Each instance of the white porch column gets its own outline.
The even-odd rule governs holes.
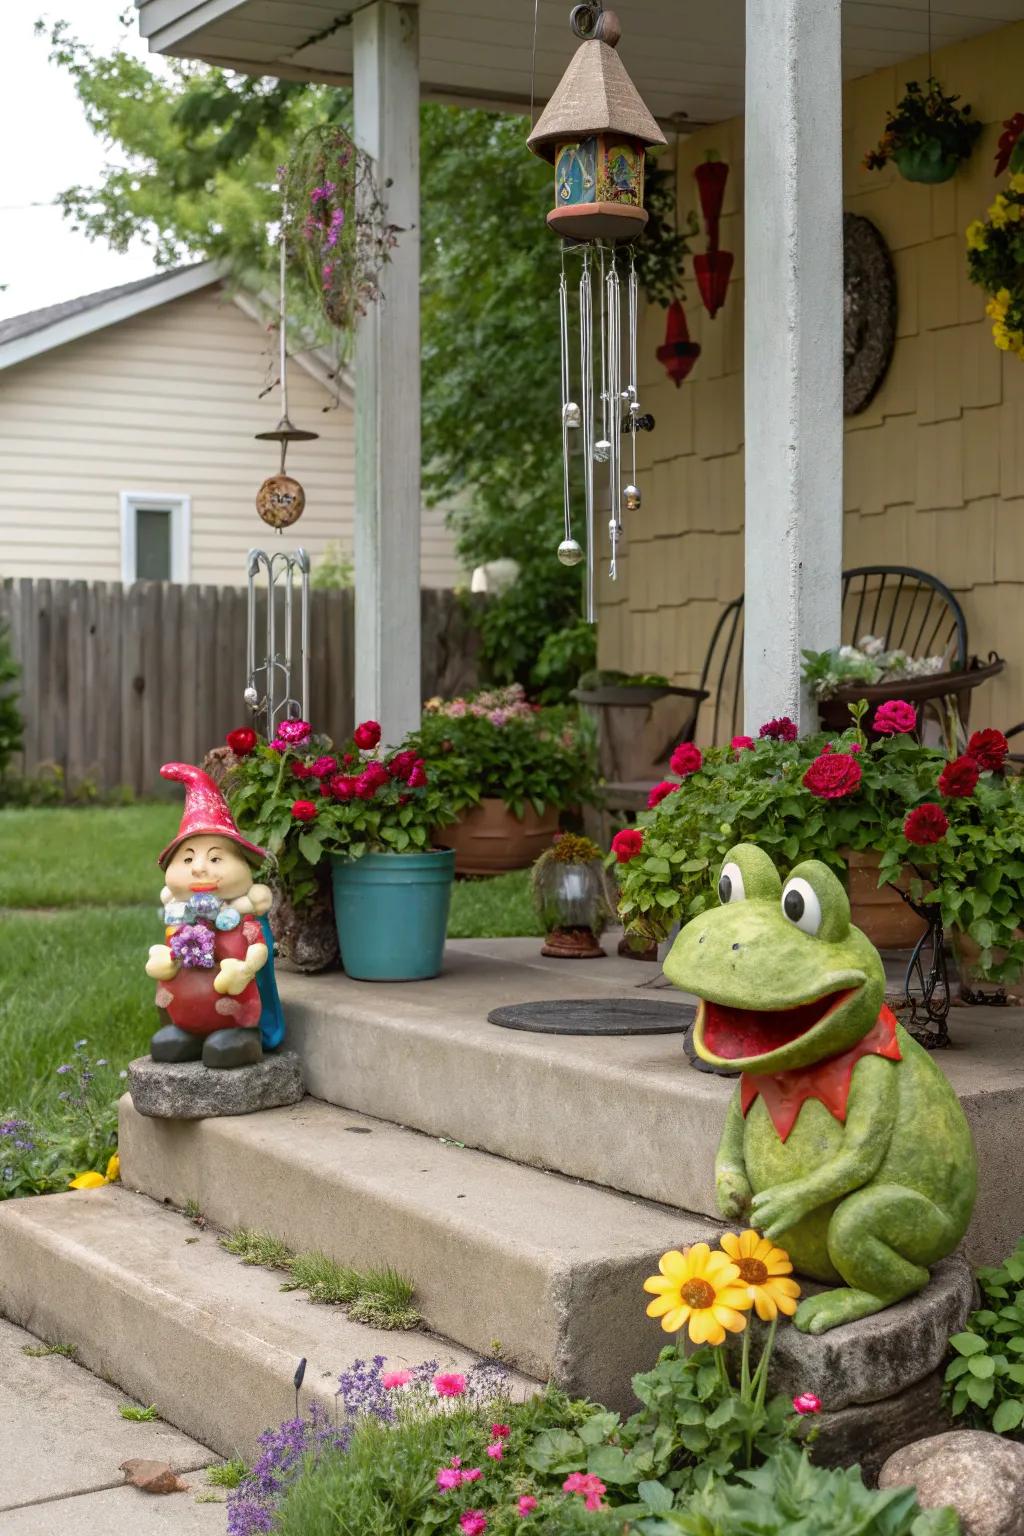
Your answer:
[[[359,323],[355,354],[356,461],[355,466],[355,692],[357,720],[372,718],[381,722],[386,743],[394,744],[420,720],[420,519],[419,160],[419,59],[417,6],[377,0],[353,14],[355,140],[373,158],[389,221],[399,227],[398,243],[381,275],[382,297]]]
[[[840,0],[746,0],[745,225],[745,721],[749,733],[770,716],[790,715],[804,731],[816,728],[816,713],[801,684],[801,649],[826,649],[839,643],[841,594],[843,429],[842,400],[842,121]]]

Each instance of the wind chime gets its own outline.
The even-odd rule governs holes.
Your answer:
[[[621,33],[617,17],[596,1],[573,8],[570,25],[582,43],[526,142],[533,152],[555,166],[555,204],[546,221],[563,242],[559,291],[564,530],[557,557],[568,567],[587,561],[586,614],[591,623],[596,617],[595,465],[607,465],[611,580],[616,580],[618,547],[623,536],[622,513],[639,511],[642,500],[636,473],[636,433],[642,424],[637,365],[638,281],[630,245],[644,229],[648,216],[643,206],[645,149],[667,142],[615,52]],[[586,551],[573,534],[571,461],[578,432],[583,462]],[[572,397],[572,334],[567,266],[579,261],[578,302],[579,399]],[[630,437],[630,479],[623,485],[622,434]]]
[[[254,434],[257,440],[277,441],[280,445],[280,463],[278,472],[264,480],[256,495],[256,508],[261,519],[280,533],[299,519],[305,506],[305,492],[300,482],[286,473],[287,448],[290,442],[316,440],[320,434],[296,427],[291,423],[288,412],[287,350],[287,304],[286,281],[287,259],[286,214],[283,210],[279,246],[279,366],[282,415],[275,429]]]

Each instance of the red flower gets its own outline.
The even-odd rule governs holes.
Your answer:
[[[822,1405],[821,1400],[813,1392],[804,1392],[793,1398],[793,1407],[799,1415],[815,1414],[821,1411]]]
[[[291,813],[293,818],[303,822],[309,822],[316,818],[317,808],[315,804],[307,800],[297,800],[292,804]]]
[[[790,717],[778,717],[770,720],[760,727],[759,737],[790,742],[796,740],[798,735],[798,728]]]
[[[872,727],[876,733],[889,735],[911,733],[917,728],[917,711],[913,706],[902,700],[888,700],[878,706],[873,719]]]
[[[414,763],[407,780],[408,787],[412,789],[422,788],[427,786],[428,780],[423,760],[419,759]]]
[[[228,747],[237,757],[243,757],[249,754],[255,747],[257,743],[257,735],[255,731],[247,726],[229,731],[225,739]]]
[[[642,831],[636,828],[625,828],[616,833],[611,842],[611,849],[619,863],[627,863],[641,852],[644,840]]]
[[[965,798],[973,795],[981,772],[977,762],[969,756],[962,756],[946,764],[939,777],[938,784],[939,793],[948,798]]]
[[[353,734],[354,743],[362,750],[371,750],[379,744],[381,737],[381,726],[376,721],[370,720],[357,725]]]
[[[966,755],[977,763],[981,771],[1001,771],[1009,750],[1009,744],[1004,734],[998,730],[990,728],[974,732],[971,736],[966,749]]]
[[[326,791],[330,793],[332,797],[340,801],[349,801],[355,793],[356,782],[354,778],[340,774],[334,774],[326,783]]]
[[[417,755],[413,750],[407,749],[398,753],[387,763],[386,770],[390,777],[404,781],[407,781],[417,761]]]
[[[310,775],[322,779],[327,778],[337,772],[338,766],[336,758],[332,756],[321,756],[314,761],[310,768]]]
[[[924,846],[937,843],[945,836],[949,826],[948,818],[942,808],[936,803],[929,802],[917,807],[908,814],[904,822],[903,829],[904,835],[908,841],[919,846]]]
[[[305,780],[314,776],[313,768],[301,762],[297,762],[292,765],[291,770],[292,777],[299,780]]]
[[[808,767],[803,777],[803,784],[812,793],[820,798],[833,799],[840,798],[855,792],[862,780],[862,770],[855,757],[847,753],[823,752]]]
[[[745,735],[737,735],[732,738],[730,742],[730,749],[737,754],[741,751],[746,750],[754,750],[755,744],[753,738]]]
[[[647,800],[647,808],[652,809],[659,805],[668,795],[678,791],[682,787],[678,783],[670,781],[663,781],[652,787]]]
[[[703,759],[700,749],[689,741],[678,744],[669,761],[671,770],[681,778],[687,777],[698,771],[702,766]]]

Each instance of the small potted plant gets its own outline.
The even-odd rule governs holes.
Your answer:
[[[578,959],[599,958],[605,955],[598,941],[615,907],[608,888],[601,848],[589,838],[570,833],[555,836],[553,843],[534,863],[532,878],[532,891],[536,908],[547,934],[541,954],[554,958]]]
[[[917,82],[907,82],[905,94],[894,111],[887,113],[887,126],[877,147],[865,156],[864,164],[867,169],[882,169],[891,159],[905,179],[923,183],[940,183],[951,179],[961,161],[968,160],[983,126],[973,117],[970,105],[958,107],[959,95],[945,95],[937,79],[929,78],[923,87]]]
[[[557,832],[560,811],[594,797],[595,757],[592,734],[573,708],[562,706],[540,707],[528,702],[519,684],[448,701],[431,700],[426,707],[420,729],[408,742],[429,763],[432,780],[452,812],[455,824],[439,832],[438,842],[454,850],[458,874],[483,875],[530,866]]]
[[[329,867],[338,942],[346,973],[360,980],[414,980],[435,976],[441,968],[454,864],[452,851],[435,846],[435,830],[455,818],[442,790],[432,783],[422,757],[408,744],[390,752],[382,747],[380,726],[371,720],[358,725],[351,740],[338,750],[326,737],[314,736],[308,722],[287,720],[270,743],[256,743],[229,780],[230,803],[242,829],[260,834],[297,906],[316,889],[318,870]]]

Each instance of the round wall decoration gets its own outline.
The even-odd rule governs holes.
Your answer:
[[[888,370],[895,342],[897,310],[897,293],[895,272],[888,248],[879,230],[868,218],[847,212],[844,216],[844,304],[843,327],[844,377],[844,416],[854,415],[866,408],[878,390]]]

